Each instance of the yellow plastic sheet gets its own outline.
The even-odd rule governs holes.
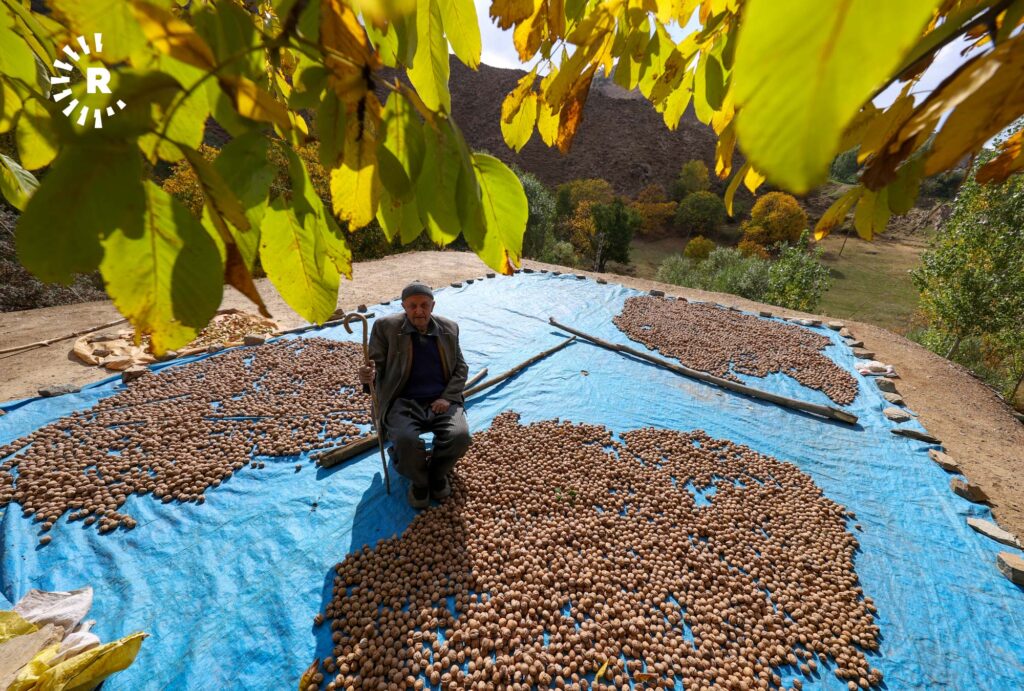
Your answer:
[[[59,646],[54,646],[43,651],[25,667],[7,691],[89,691],[109,676],[130,666],[137,655],[142,642],[147,634],[139,632],[82,653],[51,668],[46,662],[57,654]]]
[[[24,619],[16,612],[10,610],[0,611],[0,643],[3,643],[17,636],[37,631],[38,627]]]

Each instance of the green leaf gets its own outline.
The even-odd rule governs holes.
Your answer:
[[[15,135],[19,158],[23,166],[29,170],[37,170],[45,167],[53,161],[58,151],[57,135],[53,128],[49,111],[38,100],[30,99],[24,105],[18,123]]]
[[[774,182],[795,193],[805,193],[826,176],[846,126],[872,94],[888,78],[920,36],[937,4],[936,0],[910,0],[882,3],[860,0],[837,2],[811,2],[807,0],[750,0],[744,6],[744,17],[739,33],[731,82],[737,108],[737,128],[740,147],[756,168]]]
[[[409,101],[400,93],[394,92],[389,95],[382,117],[382,134],[377,154],[380,178],[385,189],[396,199],[406,201],[410,200],[414,192],[414,185],[419,177],[424,162],[424,127]]]
[[[226,65],[217,73],[221,75],[240,75],[256,81],[264,79],[266,74],[265,55],[264,51],[252,51],[242,54],[249,48],[257,45],[261,38],[254,22],[254,15],[233,2],[220,2],[213,6],[208,6],[193,15],[196,32],[205,39],[213,51],[218,63]]]
[[[424,128],[425,153],[423,167],[416,186],[416,199],[421,218],[432,241],[443,246],[455,240],[462,231],[457,202],[457,187],[463,162],[460,149],[455,139],[456,135],[447,118],[438,118],[437,129],[430,127]]]
[[[725,93],[725,86],[723,70],[721,64],[715,56],[709,54],[705,70],[705,92],[708,105],[715,111],[719,110],[722,106]]]
[[[324,323],[336,310],[339,275],[334,265],[327,260],[324,244],[318,238],[315,218],[309,214],[304,215],[302,222],[282,199],[278,197],[268,208],[263,222],[260,250],[261,261],[268,277],[289,306],[309,322]]]
[[[9,78],[19,80],[29,87],[33,87],[36,82],[36,68],[32,50],[22,37],[17,34],[13,29],[0,25],[0,73]]]
[[[198,180],[206,198],[216,212],[240,231],[249,231],[250,225],[245,210],[233,191],[220,174],[218,170],[197,151],[183,146],[182,150]]]
[[[324,93],[323,98],[317,111],[316,122],[316,130],[320,142],[318,154],[321,165],[328,170],[335,168],[340,162],[344,149],[346,126],[345,106],[340,102],[336,93],[333,89],[327,89]]]
[[[709,79],[707,74],[709,62],[716,62],[713,57],[707,54],[702,54],[698,62],[694,78],[693,102],[695,115],[699,121],[705,124],[709,124],[714,114],[714,110],[709,100],[709,95],[707,90]]]
[[[522,243],[529,212],[527,199],[521,183],[515,173],[497,158],[483,154],[472,154],[472,160],[479,189],[485,223],[481,234],[467,227],[466,240],[469,245],[488,266],[505,274],[509,274],[519,265],[522,251]]]
[[[96,269],[102,257],[101,239],[117,230],[138,236],[142,233],[141,222],[146,206],[141,158],[137,148],[128,144],[90,138],[62,150],[40,186],[27,205],[17,227],[17,253],[21,263],[43,281],[70,282],[74,273],[86,273]]]
[[[321,101],[321,94],[327,84],[328,72],[324,67],[312,63],[303,53],[298,53],[299,62],[293,77],[294,88],[289,98],[289,106],[293,109],[311,108],[318,107]]]
[[[325,207],[323,199],[318,195],[304,162],[290,147],[283,147],[288,160],[292,191],[292,211],[300,223],[310,227],[316,240],[318,248],[322,248],[328,259],[332,262],[339,273],[351,278],[351,253],[346,243],[342,232]]]
[[[854,226],[862,239],[870,241],[877,235],[884,232],[891,214],[887,198],[888,194],[886,188],[876,192],[865,189],[858,202],[854,215]]]
[[[472,69],[476,69],[480,62],[482,46],[480,30],[474,0],[438,0],[445,34],[456,56],[465,64]]]
[[[413,60],[407,71],[409,79],[420,97],[429,109],[437,111],[451,112],[451,96],[448,88],[449,68],[448,44],[444,36],[438,0],[417,0],[417,43]]]
[[[187,208],[151,181],[146,181],[143,186],[146,205],[141,229],[119,227],[108,234],[102,241],[104,253],[100,266],[107,292],[120,312],[128,318],[139,334],[151,333],[154,350],[157,354],[188,343],[209,321],[220,305],[223,291],[223,268],[216,244]]]
[[[0,134],[4,134],[12,129],[22,106],[22,101],[15,90],[6,79],[0,78]]]
[[[32,174],[6,155],[0,154],[0,191],[10,204],[19,210],[24,210],[29,200],[35,192],[39,183]]]
[[[268,203],[268,192],[278,170],[268,159],[269,145],[266,136],[260,132],[252,132],[235,138],[228,142],[212,164],[241,203],[250,225],[250,231],[234,233],[236,242],[247,267],[251,270],[258,252],[259,244],[259,231]]]
[[[398,237],[403,244],[409,244],[421,235],[425,223],[421,220],[415,196],[405,201],[394,199],[386,189],[382,191],[376,218],[389,243]]]
[[[130,3],[120,0],[49,0],[49,5],[72,35],[82,35],[91,37],[95,33],[101,33],[103,37],[101,55],[104,62],[110,64],[127,59],[131,54],[147,45],[147,40],[133,14]]]

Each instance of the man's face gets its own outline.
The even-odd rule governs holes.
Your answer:
[[[425,295],[413,295],[403,300],[402,305],[409,321],[419,330],[425,330],[428,326],[434,304],[434,299]]]

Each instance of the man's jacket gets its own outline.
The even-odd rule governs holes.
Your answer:
[[[375,386],[378,398],[380,423],[386,420],[388,411],[407,381],[412,367],[412,335],[417,331],[402,312],[377,319],[373,325],[369,341],[369,355],[376,368]],[[468,366],[464,359],[459,343],[459,328],[456,322],[433,314],[427,332],[436,335],[443,373],[447,384],[441,397],[454,403],[464,403],[463,392],[467,378]]]

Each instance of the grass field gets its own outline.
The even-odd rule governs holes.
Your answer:
[[[858,320],[877,325],[904,335],[911,329],[913,316],[917,307],[918,295],[910,280],[909,271],[917,265],[925,244],[922,240],[882,239],[869,243],[854,236],[834,235],[825,239],[821,244],[825,251],[823,261],[832,270],[833,286],[823,299],[817,311],[832,317]],[[661,262],[670,255],[681,252],[687,242],[679,237],[651,241],[636,239],[631,248],[631,263],[628,268],[615,265],[614,269],[634,276],[653,279]]]

